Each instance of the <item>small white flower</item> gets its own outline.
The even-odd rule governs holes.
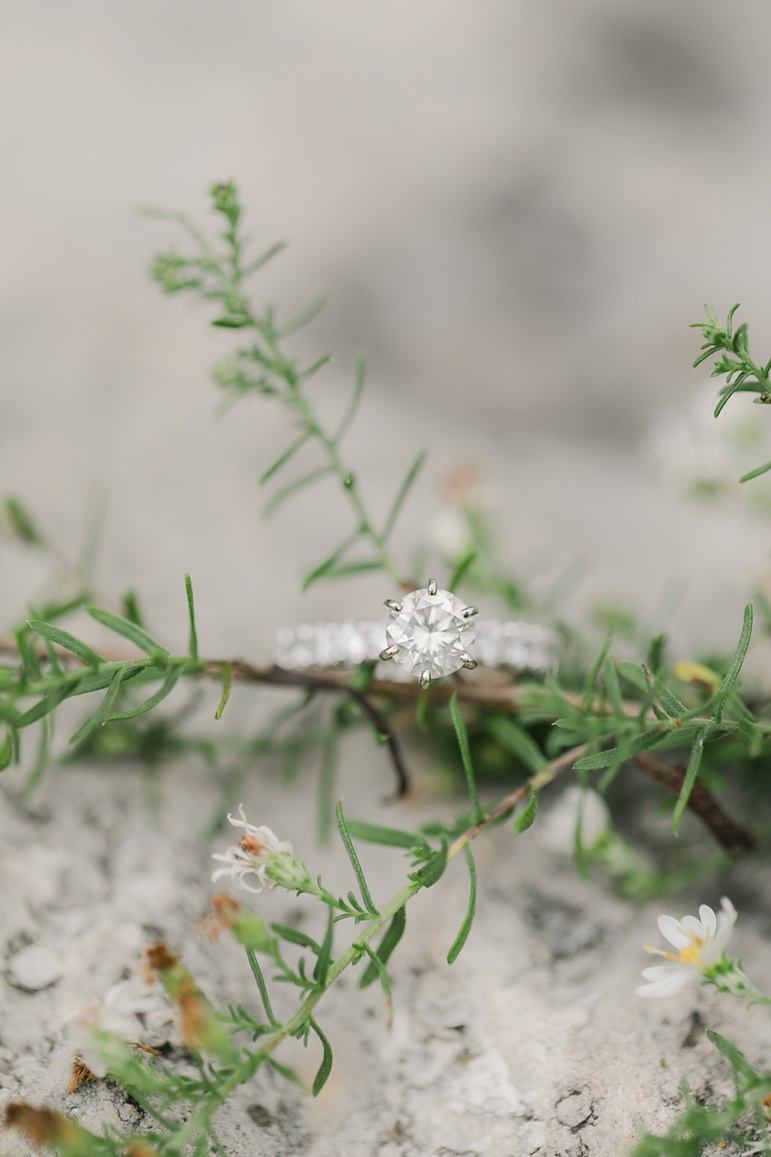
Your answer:
[[[79,1014],[67,1027],[67,1036],[70,1048],[85,1064],[96,1077],[106,1076],[108,1043],[102,1034],[107,1034],[134,1044],[149,1032],[153,1036],[172,1021],[173,1011],[164,994],[137,978],[129,978],[112,986],[101,1001],[81,1010]]]
[[[724,957],[725,949],[731,937],[737,916],[736,910],[728,898],[722,897],[721,910],[717,915],[707,904],[699,908],[699,917],[685,916],[679,921],[671,916],[663,915],[658,918],[659,929],[664,938],[678,951],[674,952],[647,946],[645,951],[664,956],[670,963],[643,969],[642,975],[648,983],[635,988],[636,994],[646,997],[664,997],[677,993],[694,978],[712,979],[711,973]]]
[[[239,807],[240,820],[228,813],[228,820],[233,826],[245,828],[239,843],[228,848],[224,854],[213,853],[212,857],[228,866],[213,871],[211,878],[213,882],[225,876],[229,877],[234,885],[256,894],[266,888],[273,889],[277,884],[268,878],[267,871],[275,857],[293,857],[293,845],[287,841],[280,841],[270,828],[263,826],[257,827],[247,823],[242,803]],[[246,882],[245,876],[250,874],[257,875],[260,886],[252,886]]]
[[[595,790],[572,784],[564,790],[559,797],[533,828],[536,839],[546,850],[558,855],[570,856],[574,853],[577,830],[580,824],[581,847],[588,852],[592,851],[610,828],[611,820],[610,813],[604,800]]]

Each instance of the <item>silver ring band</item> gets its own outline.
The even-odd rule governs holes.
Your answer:
[[[353,668],[366,661],[378,661],[386,644],[386,627],[383,621],[365,621],[348,620],[340,622],[319,622],[282,627],[275,636],[274,663],[285,670],[294,671],[316,668]],[[485,619],[476,623],[475,660],[490,668],[501,668],[543,676],[557,671],[561,640],[557,632],[543,625],[521,621],[502,621]]]

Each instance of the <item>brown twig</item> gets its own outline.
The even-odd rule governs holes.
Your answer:
[[[520,687],[517,682],[446,680],[433,685],[426,693],[417,684],[375,679],[369,684],[366,693],[354,686],[352,674],[344,671],[288,671],[274,665],[260,666],[241,660],[211,660],[200,671],[201,676],[220,679],[223,669],[229,669],[236,680],[278,686],[287,686],[345,695],[354,700],[384,740],[397,780],[397,797],[403,797],[409,789],[409,775],[398,738],[386,716],[372,702],[373,697],[395,702],[415,703],[425,693],[433,703],[447,703],[454,693],[460,701],[477,708],[515,714],[521,710]],[[721,845],[734,856],[746,855],[755,845],[756,839],[752,832],[731,820],[708,790],[697,781],[688,802],[688,807],[710,830]],[[679,795],[685,772],[681,766],[669,764],[650,754],[641,754],[631,760],[649,776]],[[507,797],[484,823],[484,827],[513,808],[530,789],[526,784]],[[16,639],[0,637],[0,654],[19,655]],[[546,769],[556,767],[555,776],[568,765],[572,752],[567,752]],[[581,696],[562,691],[562,698],[577,706],[585,706]],[[639,715],[639,704],[624,702],[624,714],[631,716]],[[81,666],[81,661],[57,646],[57,655]],[[108,661],[119,662],[129,659],[127,655],[104,655]],[[589,708],[599,712],[606,708],[599,702]],[[38,652],[43,661],[49,657],[41,647]]]
[[[477,837],[481,832],[513,810],[522,800],[530,795],[531,791],[537,791],[551,782],[563,771],[571,769],[576,761],[588,753],[590,745],[586,743],[571,749],[552,761],[549,765],[529,779],[525,784],[521,785],[496,805],[494,809],[483,819],[474,824],[455,840],[448,850],[448,859],[460,852],[466,844]]]
[[[755,835],[748,829],[734,822],[723,810],[709,790],[697,780],[694,784],[688,802],[688,809],[700,818],[721,845],[734,857],[744,856],[754,849],[757,842]],[[632,760],[650,777],[668,788],[676,795],[680,793],[686,773],[685,766],[666,762],[652,753],[641,753]]]

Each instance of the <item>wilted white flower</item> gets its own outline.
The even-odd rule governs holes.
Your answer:
[[[213,883],[226,875],[234,885],[256,894],[265,888],[272,889],[279,885],[293,891],[318,892],[318,888],[312,883],[306,868],[293,856],[293,845],[287,841],[280,841],[273,831],[266,826],[255,826],[247,822],[242,803],[239,807],[240,820],[228,813],[228,820],[234,826],[244,828],[244,833],[237,845],[231,845],[224,854],[214,853],[211,857],[224,863],[227,867],[216,869],[211,876]],[[260,887],[251,886],[244,878],[250,874],[257,875]]]
[[[644,969],[642,975],[648,983],[635,988],[636,994],[646,997],[666,997],[679,991],[693,979],[701,978],[726,991],[737,991],[736,986],[729,983],[729,979],[734,972],[739,976],[739,968],[725,958],[725,949],[731,937],[737,916],[736,910],[728,898],[722,897],[721,911],[716,915],[713,909],[706,905],[700,906],[699,917],[685,916],[679,921],[668,915],[658,917],[659,930],[666,940],[675,948],[675,952],[646,946],[645,951],[663,956],[671,963]]]
[[[534,827],[533,831],[539,843],[547,850],[555,854],[570,856],[575,852],[576,834],[580,824],[580,842],[584,851],[591,852],[610,830],[611,816],[604,799],[595,790],[574,784],[566,788]]]
[[[152,1036],[162,1027],[172,1022],[173,1011],[163,993],[134,977],[118,982],[109,989],[102,1000],[82,1010],[67,1027],[67,1037],[70,1050],[94,1076],[103,1077],[107,1073],[111,1056],[122,1051],[125,1042],[136,1045],[149,1032]]]

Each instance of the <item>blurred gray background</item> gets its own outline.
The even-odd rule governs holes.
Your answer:
[[[347,452],[376,511],[382,511],[417,448],[432,455],[395,545],[406,560],[438,507],[446,472],[471,461],[493,494],[504,555],[525,575],[579,565],[584,573],[577,615],[598,598],[644,603],[656,625],[733,640],[746,596],[766,574],[768,525],[733,502],[690,510],[639,454],[651,422],[688,406],[697,383],[706,416],[715,396],[706,370],[690,375],[698,337],[687,328],[708,300],[721,313],[741,298],[761,355],[771,346],[766,252],[770,243],[767,55],[771,14],[763,0],[621,3],[608,0],[425,0],[410,2],[174,0],[26,0],[0,8],[0,389],[0,490],[25,498],[64,551],[73,553],[94,494],[107,496],[100,574],[106,594],[136,585],[161,621],[176,612],[182,639],[181,574],[193,571],[207,650],[255,650],[278,617],[370,612],[384,594],[380,576],[314,590],[299,604],[299,577],[351,528],[346,505],[329,486],[264,523],[256,479],[289,434],[285,417],[257,398],[219,420],[207,369],[230,348],[228,335],[208,329],[205,313],[161,298],[146,276],[151,254],[178,237],[173,226],[139,217],[137,207],[150,204],[206,216],[209,183],[233,176],[243,192],[250,230],[260,246],[285,237],[292,244],[255,289],[291,310],[321,291],[330,305],[300,344],[310,352],[335,351],[336,363],[313,387],[324,413],[342,407],[358,349],[369,352],[370,392]],[[29,564],[4,548],[2,618],[7,625],[29,593]],[[274,609],[261,615],[258,595]]]

